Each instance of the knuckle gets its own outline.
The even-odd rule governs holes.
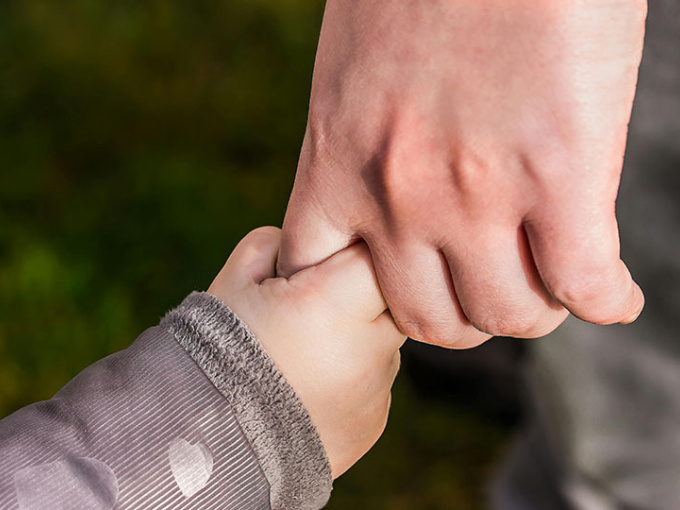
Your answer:
[[[424,336],[424,330],[421,325],[420,322],[411,320],[400,320],[399,318],[395,318],[395,321],[399,329],[406,335],[410,338],[417,340],[421,340]]]
[[[593,307],[604,300],[610,299],[618,294],[620,290],[618,280],[613,276],[611,271],[603,270],[588,270],[576,276],[564,277],[551,289],[554,297],[568,308],[582,310],[586,313],[596,313],[597,309]]]
[[[474,314],[469,320],[475,328],[490,335],[497,336],[522,337],[532,332],[539,323],[543,314],[541,309],[534,307],[511,308],[506,307],[492,313]]]
[[[573,314],[583,320],[597,324],[610,324],[620,321],[626,315],[631,313],[630,309],[635,294],[633,282],[630,276],[626,277],[614,267],[604,270],[593,270],[581,273],[578,277],[565,278],[551,290],[555,298],[559,301]]]
[[[568,306],[572,306],[591,303],[596,300],[599,293],[598,285],[593,281],[586,281],[585,279],[579,278],[580,279],[566,281],[562,282],[556,286],[553,291],[554,296],[561,302]]]
[[[567,309],[560,309],[562,310],[550,312],[550,317],[541,322],[541,323],[531,330],[526,332],[522,337],[525,338],[539,338],[547,335],[553,332],[556,328],[560,326],[569,315]]]
[[[455,343],[444,347],[451,349],[461,350],[462,349],[470,349],[478,346],[482,344],[491,338],[492,338],[492,335],[469,328],[472,330],[464,336],[458,338]]]
[[[453,324],[448,321],[435,321],[431,319],[409,319],[396,322],[403,333],[412,339],[427,343],[446,347],[455,344],[457,339],[455,333],[456,329]]]

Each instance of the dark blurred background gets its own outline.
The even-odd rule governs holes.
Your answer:
[[[128,0],[5,1],[0,6],[0,417],[34,401],[48,398],[76,373],[95,360],[124,347],[190,291],[207,287],[238,240],[252,228],[267,224],[280,225],[292,184],[305,122],[314,55],[323,9],[321,0],[232,0],[228,1]],[[500,340],[470,352],[450,352],[418,345],[407,346],[388,428],[379,445],[336,484],[329,508],[414,509],[485,509],[487,484],[497,462],[503,456],[518,419],[515,364],[520,348],[509,341]]]

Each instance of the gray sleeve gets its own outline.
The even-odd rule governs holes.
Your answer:
[[[323,446],[304,407],[255,339],[233,313],[212,296],[196,292],[165,317],[159,326],[147,330],[127,349],[103,359],[84,370],[50,400],[32,404],[0,421],[0,508],[21,510],[112,509],[170,509],[309,510],[321,508],[329,498],[331,486],[330,470]]]

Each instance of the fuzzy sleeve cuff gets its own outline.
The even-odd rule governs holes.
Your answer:
[[[160,326],[171,332],[223,396],[228,400],[237,419],[252,447],[271,487],[270,499],[272,510],[315,510],[323,507],[328,500],[332,487],[330,465],[322,443],[307,411],[283,376],[244,323],[219,300],[210,294],[194,292],[185,299],[183,303],[164,317]]]

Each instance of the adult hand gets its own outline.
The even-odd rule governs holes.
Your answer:
[[[643,42],[646,3],[642,0],[427,0],[328,0],[314,72],[309,118],[294,189],[285,219],[278,271],[285,276],[320,261],[362,237],[370,248],[382,290],[399,327],[411,337],[450,347],[470,347],[494,335],[537,337],[552,331],[570,312],[586,321],[603,324],[634,321],[645,299],[620,258],[615,202]]]

